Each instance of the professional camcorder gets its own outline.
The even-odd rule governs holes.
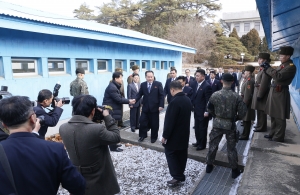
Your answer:
[[[0,100],[6,98],[13,96],[12,95],[12,94],[8,92],[8,87],[6,86],[1,86],[0,96]]]
[[[68,104],[70,103],[70,99],[69,97],[65,97],[59,98],[57,97],[59,92],[59,90],[61,86],[58,82],[54,87],[53,93],[53,97],[54,97],[52,101],[51,107],[53,107],[54,109],[55,105],[55,101],[59,102],[61,99],[63,104]]]
[[[110,114],[111,114],[113,110],[111,106],[106,105],[102,106],[98,105],[97,106],[95,109],[95,113],[93,118],[92,121],[97,123],[101,123],[103,121],[104,117],[102,112],[103,112],[104,110],[108,110]],[[102,111],[101,113],[101,111],[98,110],[99,107]]]

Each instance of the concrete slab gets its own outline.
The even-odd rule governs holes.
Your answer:
[[[241,184],[238,190],[238,194],[245,194],[249,195],[253,194],[276,195],[296,194],[300,194],[300,159],[296,157],[282,155],[280,154],[271,153],[259,151],[250,151],[248,161],[243,175]]]

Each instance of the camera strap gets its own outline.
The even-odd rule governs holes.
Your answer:
[[[14,179],[13,176],[9,162],[7,158],[7,156],[1,143],[0,144],[0,160],[3,168],[11,184],[14,189],[15,193],[15,195],[18,195],[15,185]]]

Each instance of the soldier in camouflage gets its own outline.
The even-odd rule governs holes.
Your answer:
[[[77,68],[76,71],[77,78],[73,81],[70,84],[70,95],[75,97],[79,95],[89,95],[88,88],[86,83],[83,79],[85,74],[85,70],[82,68]]]
[[[238,168],[238,159],[236,147],[236,126],[235,121],[243,118],[246,113],[247,108],[242,99],[239,95],[231,90],[231,86],[234,81],[234,77],[228,73],[222,74],[222,80],[223,86],[222,90],[216,92],[212,95],[210,99],[207,107],[208,111],[213,117],[213,128],[210,134],[209,150],[207,156],[207,163],[206,172],[209,173],[213,170],[213,162],[214,162],[219,143],[225,133],[227,142],[228,161],[232,169],[232,178],[235,178],[239,176],[241,172]]]

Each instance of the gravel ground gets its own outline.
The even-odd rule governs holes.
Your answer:
[[[205,165],[201,163],[194,160],[188,159],[186,168],[185,173],[186,177],[186,181],[179,186],[171,188],[166,185],[166,182],[172,179],[170,175],[166,159],[164,153],[129,144],[126,148],[124,143],[121,148],[125,150],[121,153],[115,152],[111,152],[111,156],[114,164],[117,175],[119,186],[120,184],[121,191],[118,195],[135,195],[133,194],[150,195],[168,195],[170,194],[175,195],[188,194],[193,187],[195,183],[199,178],[201,174],[205,169]],[[59,195],[64,195],[69,193],[64,189],[60,188],[58,192]]]

